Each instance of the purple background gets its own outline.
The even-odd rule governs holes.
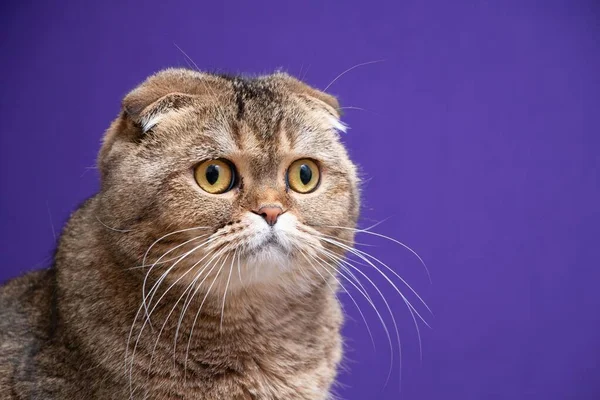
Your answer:
[[[59,7],[24,1],[1,4],[0,202],[1,280],[47,265],[57,233],[72,209],[98,189],[98,176],[93,167],[103,132],[117,113],[122,96],[146,76],[163,67],[188,65],[177,44],[203,69],[254,73],[269,72],[280,67],[322,89],[339,73],[355,64],[382,59],[386,61],[354,69],[329,88],[349,108],[344,119],[352,128],[343,139],[366,174],[363,226],[391,216],[376,231],[398,238],[418,251],[431,269],[432,285],[414,256],[392,243],[363,236],[361,240],[378,246],[365,249],[392,265],[421,293],[434,312],[430,329],[421,327],[424,355],[421,363],[414,326],[399,297],[380,279],[376,279],[395,310],[403,338],[402,389],[399,395],[397,358],[390,383],[384,388],[389,362],[385,336],[374,314],[362,303],[378,344],[375,352],[357,311],[343,295],[348,315],[348,369],[342,373],[339,394],[345,399],[600,399],[600,271],[600,196],[598,177],[600,162],[600,13],[593,1],[521,2],[506,3],[453,1],[342,2],[314,1],[293,7],[287,2],[172,2],[151,0],[141,3],[63,1]]]

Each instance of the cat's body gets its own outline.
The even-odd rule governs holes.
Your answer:
[[[0,288],[0,391],[2,398],[25,399],[328,399],[342,355],[341,328],[342,316],[336,296],[335,259],[343,252],[315,239],[329,237],[352,243],[352,232],[334,227],[355,225],[359,206],[355,172],[332,128],[325,127],[338,106],[332,99],[282,74],[251,82],[173,69],[155,76],[124,100],[124,111],[108,132],[98,161],[103,179],[102,191],[76,211],[63,231],[52,268],[22,276]],[[225,156],[233,160],[243,180],[231,192],[215,195],[202,193],[179,162],[192,163]],[[292,194],[278,181],[289,162],[302,157],[313,157],[322,165],[322,193]],[[208,135],[195,144],[201,130],[215,132],[214,119],[227,121],[228,138],[217,138],[211,149]],[[198,232],[213,240],[213,248],[194,247]],[[296,110],[287,114],[286,107],[298,99],[307,117]],[[275,222],[267,218],[264,203],[277,212]],[[221,102],[215,115],[206,110],[213,102]],[[328,252],[316,256],[310,251],[321,245]],[[329,268],[319,271],[310,260],[322,266],[329,260]],[[314,133],[298,130],[302,124]],[[318,143],[322,148],[307,151]]]

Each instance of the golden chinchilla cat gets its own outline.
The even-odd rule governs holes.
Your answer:
[[[336,265],[344,251],[333,242],[351,245],[359,210],[358,180],[356,170],[340,140],[339,106],[335,98],[282,73],[254,78],[231,77],[172,68],[152,76],[124,98],[121,112],[106,133],[98,160],[102,189],[72,215],[61,236],[52,268],[16,278],[0,288],[0,391],[5,399],[328,399],[342,353],[340,331],[342,316],[335,292],[337,288]]]

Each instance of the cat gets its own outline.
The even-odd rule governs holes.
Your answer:
[[[344,128],[337,99],[282,72],[256,77],[227,76],[184,69],[166,69],[150,77],[125,97],[119,114],[105,134],[98,158],[101,189],[73,213],[62,232],[51,269],[32,272],[7,282],[0,289],[0,393],[7,399],[330,399],[342,356],[342,312],[336,296],[338,262],[344,255],[344,247],[353,245],[360,204],[359,175],[339,137]]]

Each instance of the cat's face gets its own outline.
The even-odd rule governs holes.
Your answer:
[[[123,257],[147,264],[157,263],[152,270],[159,276],[168,270],[169,279],[187,284],[216,282],[217,286],[235,287],[290,279],[319,280],[331,273],[335,258],[342,254],[340,247],[331,245],[331,240],[350,245],[358,215],[359,199],[356,170],[339,139],[341,128],[335,99],[315,90],[284,74],[246,80],[216,76],[183,70],[168,70],[149,79],[124,100],[124,112],[108,131],[99,161],[103,179],[101,196],[102,210],[99,216],[103,224],[128,231],[106,233]]]

